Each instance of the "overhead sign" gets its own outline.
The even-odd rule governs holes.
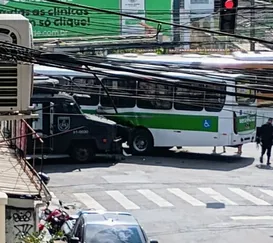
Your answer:
[[[77,4],[91,6],[99,8],[106,8],[115,10],[119,10],[119,0],[112,0],[107,2],[107,4],[103,4],[101,0],[94,0],[90,1],[86,0],[63,0],[64,4],[48,2],[45,0],[0,0],[0,13],[6,13],[21,14],[29,19],[33,27],[33,32],[34,38],[70,37],[84,36],[93,34],[96,35],[120,35],[120,17],[117,15],[111,15],[89,10],[85,8],[78,8],[65,5],[65,2],[72,2]]]
[[[21,14],[30,20],[33,27],[33,32],[34,38],[72,37],[76,37],[89,35],[98,36],[129,34],[135,33],[144,34],[144,27],[139,23],[142,21],[131,18],[122,17],[117,15],[93,11],[86,8],[79,8],[70,6],[65,4],[67,2],[93,7],[100,9],[108,9],[118,13],[121,11],[132,15],[152,18],[168,22],[171,22],[172,17],[170,8],[172,0],[107,0],[103,1],[99,0],[62,0],[63,3],[56,3],[48,2],[45,0],[0,0],[0,14],[6,13]],[[170,29],[167,25],[163,33],[163,34],[171,35]],[[148,23],[156,28],[157,24]],[[160,15],[156,14],[161,11]]]

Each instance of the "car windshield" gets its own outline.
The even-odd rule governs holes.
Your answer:
[[[91,225],[86,225],[85,236],[85,242],[88,243],[144,243],[143,234],[142,236],[141,229],[137,226],[129,226],[117,225],[113,226],[109,225],[93,225],[89,224]]]

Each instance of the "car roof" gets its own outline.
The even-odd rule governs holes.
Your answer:
[[[99,224],[103,225],[107,224],[112,225],[132,225],[139,226],[139,224],[137,220],[129,213],[125,212],[103,212],[93,211],[90,211],[86,212],[82,212],[84,213],[80,216],[83,217],[85,224],[91,225],[94,224]]]

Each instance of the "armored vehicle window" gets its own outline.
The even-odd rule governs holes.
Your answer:
[[[64,114],[80,114],[80,110],[79,109],[75,103],[72,102],[74,101],[68,102],[70,101],[66,101],[59,103],[55,103],[55,113]]]

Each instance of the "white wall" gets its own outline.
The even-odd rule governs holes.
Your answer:
[[[1,242],[5,243],[6,241],[5,227],[6,221],[6,206],[8,199],[6,193],[0,192],[0,242],[3,243]]]
[[[13,199],[9,198],[8,200],[8,204],[6,207],[6,243],[19,243],[20,235],[22,234],[31,233],[36,231],[36,213],[34,207],[34,200],[30,199]]]

